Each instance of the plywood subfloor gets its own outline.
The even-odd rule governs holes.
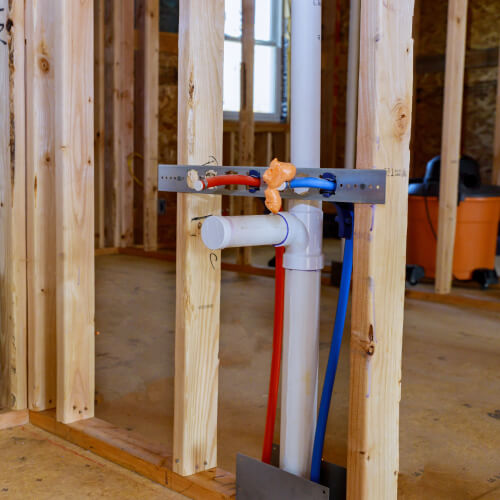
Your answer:
[[[500,499],[500,318],[500,314],[409,300],[406,305],[401,412],[400,499]],[[97,360],[96,372],[98,395],[97,416],[170,445],[172,440],[175,284],[175,268],[172,263],[119,255],[97,257],[97,324],[100,335],[96,338]],[[245,276],[225,271],[222,276],[222,320],[220,344],[219,465],[233,471],[237,450],[259,458],[264,427],[269,367],[272,343],[273,281],[266,277]],[[348,338],[343,343],[326,440],[325,456],[329,460],[345,466],[346,458],[348,391]],[[327,358],[337,294],[336,288],[323,287],[322,296],[320,361],[322,377]]]
[[[24,426],[0,431],[0,499],[31,499],[44,500],[94,498],[129,500],[183,499],[187,498],[165,488],[79,448],[40,429],[28,424]]]

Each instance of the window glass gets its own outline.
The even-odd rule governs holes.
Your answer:
[[[263,41],[271,41],[272,37],[272,22],[273,18],[271,8],[272,0],[256,0],[255,5],[255,39]]]
[[[241,0],[225,0],[225,35],[232,37],[237,38],[241,37],[242,31],[242,4]]]
[[[277,71],[276,56],[277,50],[275,46],[256,45],[254,55],[254,112],[259,113],[275,113],[276,109],[276,83]]]
[[[281,0],[255,0],[255,39],[254,62],[254,112],[259,114],[258,120],[279,120],[280,116],[282,75],[281,70]],[[242,50],[241,38],[242,34],[242,0],[225,0],[225,31],[224,54],[223,87],[223,105],[226,119],[237,119],[240,108],[240,89]]]
[[[240,107],[240,78],[241,56],[241,42],[225,41],[224,44],[224,56],[223,79],[223,109],[226,111],[239,111]]]

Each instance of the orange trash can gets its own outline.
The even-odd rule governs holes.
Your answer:
[[[474,269],[495,269],[495,262],[498,228],[500,216],[500,197],[482,197],[479,193],[476,197],[467,197],[457,206],[457,221],[454,250],[453,274],[456,279],[463,280],[471,280]],[[409,195],[407,250],[407,264],[423,266],[425,273],[425,277],[435,278],[436,240],[438,221],[438,198],[434,196]]]
[[[487,276],[488,283],[496,282],[495,262],[500,211],[500,187],[481,185],[479,164],[473,158],[463,155],[460,160],[457,206],[457,218],[454,248],[453,273],[454,278],[460,280],[477,279],[484,287],[483,276]],[[428,161],[424,178],[411,180],[409,187],[409,200],[407,246],[407,267],[420,266],[424,269],[426,278],[435,278],[435,267],[438,225],[440,169],[440,155]]]

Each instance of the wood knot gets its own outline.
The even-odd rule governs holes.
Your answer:
[[[409,128],[410,122],[410,110],[408,106],[405,102],[398,101],[393,108],[392,112],[394,120],[394,131],[396,136],[401,140],[406,134]]]
[[[39,66],[42,72],[45,73],[49,72],[50,70],[50,64],[48,60],[44,57],[40,57],[39,60]]]

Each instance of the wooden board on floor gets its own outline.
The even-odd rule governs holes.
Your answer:
[[[217,454],[217,412],[218,390],[221,252],[208,250],[201,240],[201,221],[196,219],[210,214],[221,215],[221,197],[213,195],[177,194],[177,239],[175,363],[174,436],[174,470],[183,476],[215,467]],[[205,164],[211,157],[222,158],[223,116],[222,105],[222,75],[224,28],[224,2],[220,0],[181,0],[180,5],[179,31],[178,164]]]
[[[94,416],[94,373],[95,367],[94,338],[94,202],[93,191],[94,187],[93,68],[93,0],[83,0],[76,2],[58,0],[53,3],[54,26],[57,27],[54,62],[55,68],[55,125],[56,175],[56,237],[57,259],[56,267],[57,391],[57,419],[66,423]]]
[[[29,413],[27,409],[22,410],[12,410],[4,411],[0,410],[0,430],[19,426],[25,424],[29,422]]]
[[[413,54],[412,28],[413,0],[403,0],[391,3],[390,8],[382,2],[361,1],[361,34],[357,155],[357,169],[384,168],[387,172],[386,204],[373,206],[359,204],[355,211],[353,287],[351,326],[350,392],[347,469],[347,498],[353,500],[380,499],[396,499],[399,462],[399,405],[401,397],[401,370],[405,280],[405,262],[408,195],[409,149],[412,97]]]
[[[29,409],[42,410],[55,407],[56,401],[56,228],[50,221],[55,221],[56,211],[55,180],[54,113],[55,98],[54,91],[55,44],[56,28],[51,10],[51,0],[26,0],[26,63],[27,171],[27,258],[28,328],[28,393]]]
[[[56,421],[54,409],[42,412],[30,412],[30,422],[35,425],[115,463],[166,486],[191,498],[216,499],[230,499],[235,497],[235,479],[233,475],[219,469],[213,469],[197,473],[188,477],[184,477],[172,471],[172,454],[159,445],[149,443],[140,437],[97,418],[93,418],[70,424],[64,424]]]
[[[25,186],[26,177],[25,146],[25,65],[24,0],[0,0],[0,22],[4,28],[0,33],[0,232],[0,278],[0,407],[15,409],[25,409],[27,404],[26,335],[26,225],[25,207],[26,203]]]
[[[449,0],[448,10],[445,77],[441,155],[438,232],[437,236],[435,289],[437,293],[450,293],[453,275],[453,265],[457,211],[461,132],[462,126],[462,117],[466,35],[467,29],[467,0]]]

